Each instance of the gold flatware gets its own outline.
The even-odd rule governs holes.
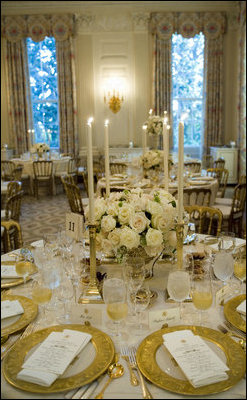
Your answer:
[[[130,361],[133,367],[138,373],[140,379],[143,396],[144,399],[153,399],[153,397],[150,392],[146,385],[143,377],[142,374],[137,365],[136,358],[136,350],[135,348],[131,348],[130,353]]]
[[[242,338],[246,340],[246,334],[242,331],[228,322],[229,321],[224,321],[224,323],[229,330],[233,330],[231,331],[238,333]]]
[[[1,346],[3,344],[8,340],[9,336],[10,335],[4,335],[6,336],[1,336]]]
[[[136,376],[134,372],[134,369],[131,363],[130,362],[129,356],[128,352],[129,353],[127,348],[123,346],[122,348],[121,346],[121,355],[123,359],[127,362],[127,365],[129,369],[130,375],[130,380],[132,385],[135,386],[139,385],[139,381]]]
[[[4,349],[1,352],[1,362],[8,353],[14,346],[16,344],[22,339],[24,338],[33,332],[36,324],[34,323],[30,323],[23,332],[16,340]]]
[[[243,349],[245,350],[246,348],[246,340],[241,336],[236,333],[232,332],[234,331],[229,330],[223,326],[222,325],[218,325],[218,329],[223,333],[228,335],[232,337],[235,337],[241,339],[238,342]]]
[[[107,381],[102,389],[99,393],[95,398],[96,399],[103,399],[103,397],[105,390],[108,386],[110,383],[112,379],[116,379],[121,377],[124,373],[124,368],[121,364],[117,363],[112,363],[108,369],[108,373],[109,377]]]

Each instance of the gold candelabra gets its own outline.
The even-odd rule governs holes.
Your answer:
[[[104,303],[102,297],[100,293],[97,285],[96,274],[96,245],[95,241],[96,235],[96,225],[91,224],[93,225],[89,225],[89,229],[90,249],[90,281],[85,293],[81,295],[78,301],[80,303],[87,304]]]
[[[183,239],[184,229],[184,222],[180,222],[182,223],[178,223],[176,228],[177,244],[177,264],[179,269],[182,269],[183,265],[183,245],[184,237]]]

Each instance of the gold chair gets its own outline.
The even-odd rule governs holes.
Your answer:
[[[63,157],[69,157],[73,158],[75,156],[71,153],[61,153],[60,156]]]
[[[223,217],[222,213],[219,209],[211,207],[194,205],[190,206],[185,206],[184,209],[189,215],[190,222],[194,222],[197,232],[201,234],[213,235],[217,236],[221,233],[222,221]]]
[[[11,219],[12,220],[5,221],[1,221],[1,235],[3,243],[3,249],[4,253],[8,253],[9,252],[20,248],[23,246],[23,242],[21,228],[20,224],[18,222]]]
[[[14,169],[12,175],[12,180],[17,181],[21,181],[23,169],[25,167],[21,164],[18,164]]]
[[[64,184],[67,197],[71,211],[71,212],[76,213],[83,215],[83,217],[85,220],[84,211],[82,200],[80,189],[78,186],[72,183],[67,182],[64,180],[63,184]]]
[[[68,168],[67,173],[72,176],[73,176],[75,184],[76,182],[77,184],[77,171],[76,160],[74,158],[70,158],[68,164]]]
[[[111,175],[118,174],[125,174],[127,170],[127,164],[123,162],[119,162],[115,161],[117,162],[110,162],[110,171]]]
[[[44,183],[49,189],[52,196],[53,194],[53,162],[49,160],[44,160],[40,161],[33,161],[33,167],[34,177],[33,181],[34,185],[34,194],[38,199],[38,191],[39,185]]]
[[[13,173],[16,167],[16,165],[13,161],[7,160],[1,160],[1,179],[5,181],[9,181],[13,180]]]
[[[7,192],[6,197],[7,199],[14,195],[18,193],[22,190],[22,182],[18,181],[9,181],[7,185]]]
[[[88,175],[86,171],[81,171],[81,174],[82,178],[85,191],[86,191],[87,197],[89,196],[88,189]]]
[[[231,205],[225,204],[220,204],[219,202],[215,203],[215,207],[221,210],[223,215],[223,229],[226,230],[228,229],[229,232],[235,232],[240,237],[242,237],[242,228],[245,209],[246,193],[246,183],[235,185],[234,192],[232,200]],[[221,199],[221,201],[229,199]]]
[[[65,184],[67,183],[74,184],[75,184],[74,177],[72,175],[64,174],[63,176],[62,174],[60,178],[63,185],[64,190],[67,196],[67,189]]]
[[[246,175],[241,175],[239,179],[239,183],[238,181],[239,184],[245,183],[246,185]]]
[[[20,215],[21,209],[21,202],[23,194],[23,191],[21,191],[12,196],[7,199],[6,204],[5,210],[1,210],[1,220],[7,221],[12,219],[13,220],[19,222]]]
[[[202,165],[203,169],[205,169],[212,168],[213,166],[213,156],[211,155],[204,155],[202,158]]]
[[[113,192],[121,192],[127,188],[124,186],[110,186],[110,193]],[[106,195],[106,187],[102,187],[100,191],[101,195],[101,197],[104,197],[105,199]]]
[[[222,170],[223,172],[224,168],[208,168],[206,172],[207,176],[210,176],[216,179],[218,179],[219,185],[221,181]]]
[[[225,168],[225,160],[223,158],[219,158],[213,162],[215,163],[213,164],[214,168]]]
[[[229,171],[226,169],[222,169],[222,171],[220,173],[219,189],[217,193],[217,198],[224,198],[227,185],[229,175]]]
[[[183,197],[184,205],[195,205],[193,204],[204,206],[209,206],[210,204],[211,194],[211,190],[208,188],[201,188],[197,187],[199,188],[184,188],[183,193]],[[173,194],[174,197],[177,198],[178,191],[176,190]]]
[[[187,161],[189,162],[184,162],[184,166],[189,168],[191,174],[192,173],[197,173],[201,172],[201,162],[193,162]]]

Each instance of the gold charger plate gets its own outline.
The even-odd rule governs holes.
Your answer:
[[[162,329],[155,332],[145,338],[138,348],[136,357],[138,366],[144,376],[154,384],[168,391],[188,395],[205,395],[212,394],[228,390],[244,377],[246,366],[246,356],[240,345],[227,335],[209,328],[196,326],[174,326],[174,327]],[[229,368],[227,372],[229,376],[227,380],[197,388],[193,387],[188,380],[184,380],[176,378],[165,372],[161,369],[156,360],[156,353],[163,344],[163,340],[162,335],[166,333],[184,329],[191,329],[195,335],[196,334],[218,346],[224,353],[226,358],[226,362]]]
[[[235,309],[241,304],[242,300],[243,302],[246,298],[246,294],[242,294],[231,299],[224,305],[224,314],[226,319],[235,327],[239,329],[244,332],[246,332],[246,322],[239,312]]]
[[[18,320],[14,322],[7,326],[3,327],[3,323],[2,321],[1,328],[1,336],[9,335],[15,332],[17,332],[27,326],[36,316],[38,312],[38,306],[30,299],[26,297],[17,295],[9,295],[5,294],[1,299],[2,301],[5,300],[18,300],[22,306],[24,310],[24,313],[19,315],[19,316]],[[9,317],[14,319],[16,319],[13,317]]]
[[[8,288],[20,285],[21,283],[22,285],[24,281],[25,280],[21,277],[17,278],[5,278],[1,279],[1,289]],[[1,265],[13,265],[17,263],[13,260],[14,261],[1,261]],[[33,269],[32,274],[36,272],[37,272],[37,268],[35,264],[32,263],[33,267]],[[30,280],[31,278],[30,274],[26,279],[26,282]]]
[[[14,349],[9,351],[9,352],[5,357],[3,363],[3,374],[8,383],[19,389],[36,393],[52,393],[64,391],[86,385],[96,379],[106,371],[113,360],[115,351],[113,342],[107,334],[91,326],[88,326],[76,324],[68,324],[62,325],[54,326],[40,330],[31,334],[27,337],[21,340],[16,344]],[[96,354],[90,365],[83,370],[71,376],[57,379],[51,386],[47,387],[32,383],[27,382],[17,379],[17,375],[21,368],[27,354],[32,348],[40,343],[52,332],[60,332],[65,329],[70,329],[88,333],[92,335],[92,345],[94,346]]]

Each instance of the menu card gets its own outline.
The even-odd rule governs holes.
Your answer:
[[[25,313],[24,312],[24,310],[22,306],[18,300],[3,300],[5,301],[1,301],[1,319],[2,319],[6,318]]]
[[[238,312],[244,315],[246,315],[246,300],[244,300],[244,301],[240,303],[238,307],[236,309]]]
[[[20,275],[17,274],[15,265],[1,265],[1,278],[20,278]]]
[[[52,332],[23,364],[22,369],[17,375],[17,378],[26,381],[38,384],[44,386],[50,386],[59,376],[63,374],[72,361],[88,343],[91,339],[91,335],[83,332],[66,329],[61,332]]]
[[[204,341],[200,336],[196,335],[195,336],[191,330],[179,330],[181,331],[171,332],[163,335],[164,343],[165,346],[176,361],[187,378],[194,387],[198,387],[218,382],[223,380],[227,380],[228,376],[226,372],[229,368],[227,366],[214,352]]]

